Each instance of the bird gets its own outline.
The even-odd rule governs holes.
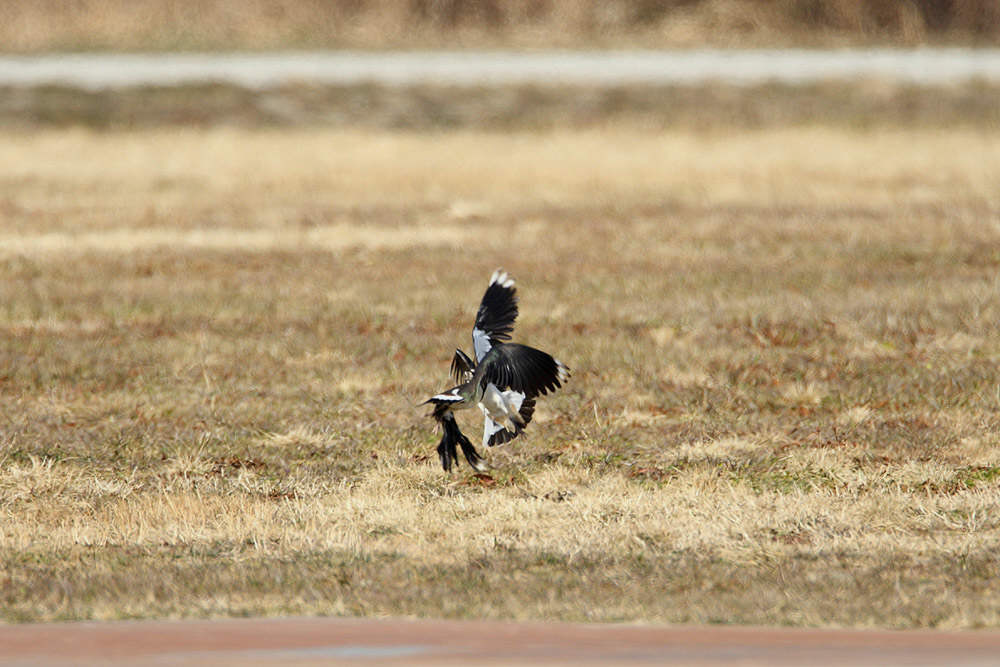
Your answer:
[[[461,431],[453,412],[478,406],[484,415],[483,448],[508,443],[521,434],[532,418],[538,396],[553,392],[569,379],[571,369],[550,354],[526,345],[510,342],[518,310],[518,300],[514,279],[505,271],[498,269],[492,274],[476,315],[472,333],[474,359],[458,347],[451,363],[451,377],[459,384],[430,398],[420,405],[433,404],[431,415],[442,427],[443,434],[437,449],[443,469],[449,473],[457,459],[457,450],[460,446],[469,465],[478,472],[484,472],[488,466],[473,444]]]

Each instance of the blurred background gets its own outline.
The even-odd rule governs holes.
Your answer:
[[[995,45],[1000,37],[1000,4],[992,0],[626,0],[603,2],[591,0],[318,0],[94,0],[25,2],[14,0],[0,5],[0,44],[6,52],[35,53],[56,50],[247,50],[356,48],[365,49],[409,49],[447,46],[548,48],[742,46],[806,46],[962,44]]]
[[[563,0],[498,2],[494,0],[279,0],[275,2],[222,0],[80,0],[72,3],[45,1],[0,3],[0,122],[19,127],[81,125],[106,129],[170,125],[307,125],[415,129],[474,127],[502,129],[592,125],[623,120],[657,126],[781,126],[798,122],[843,122],[851,126],[896,122],[993,122],[998,116],[997,55],[990,56],[994,74],[938,74],[936,81],[922,80],[927,60],[904,60],[876,73],[856,71],[857,64],[875,60],[876,49],[888,48],[937,60],[946,54],[972,64],[1000,42],[1000,3],[987,0],[775,0],[621,0],[614,2]],[[811,53],[773,56],[771,64],[735,86],[718,72],[699,75],[682,62],[650,65],[673,70],[674,80],[634,82],[625,77],[588,81],[585,72],[600,73],[602,62],[577,63],[572,81],[555,72],[508,82],[442,76],[366,75],[362,69],[347,79],[328,76],[335,67],[350,72],[352,62],[330,64],[307,54],[402,55],[410,59],[392,71],[421,68],[421,50],[443,50],[537,54],[555,50],[636,52],[716,49],[732,56],[733,71],[760,49],[808,49]],[[204,60],[158,63],[167,75],[185,69],[183,82],[144,77],[135,61],[75,61],[69,58],[111,53],[153,55],[167,53],[204,54]],[[790,82],[774,75],[804,57],[820,60],[845,49],[855,53],[852,69]],[[280,59],[276,61],[241,63],[247,76],[271,66],[281,71],[261,85],[210,69],[209,60],[236,52]],[[281,53],[298,52],[297,63],[289,69]],[[87,83],[99,70],[112,73],[109,80]],[[441,66],[462,66],[464,58],[455,56]],[[37,69],[54,66],[58,74],[39,75]],[[938,85],[933,95],[920,94],[931,83]],[[114,78],[131,74],[135,79],[116,83]],[[481,71],[504,62],[502,54]]]

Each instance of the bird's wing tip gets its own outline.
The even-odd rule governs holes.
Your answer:
[[[506,271],[501,268],[497,268],[491,276],[489,284],[498,284],[502,287],[507,288],[513,287],[515,283],[514,279]]]
[[[571,369],[562,362],[556,359],[557,371],[557,379],[560,383],[565,382],[571,377]]]

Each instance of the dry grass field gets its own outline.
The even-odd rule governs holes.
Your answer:
[[[316,127],[374,130],[437,131],[472,130],[504,131],[584,129],[623,125],[654,130],[755,130],[819,125],[864,130],[949,127],[1000,128],[1000,83],[971,81],[929,90],[922,86],[875,79],[860,81],[829,81],[797,85],[770,83],[739,85],[719,83],[684,85],[493,85],[465,86],[428,84],[400,86],[368,84],[328,85],[291,82],[258,90],[229,84],[122,87],[88,91],[66,85],[0,86],[0,125],[15,129],[78,127],[117,131],[167,127]]]
[[[53,128],[2,133],[0,149],[0,617],[4,621],[294,614],[330,614],[873,627],[997,627],[1000,620],[1000,137],[993,128],[837,128],[664,130],[620,125],[577,130],[410,132],[323,129],[169,128],[103,132]],[[443,473],[433,451],[440,434],[417,403],[445,386],[452,349],[469,346],[471,320],[490,273],[500,265],[517,277],[522,301],[516,339],[552,351],[575,370],[565,389],[542,401],[525,438],[487,452],[491,474]],[[468,413],[459,419],[472,437],[482,428]]]

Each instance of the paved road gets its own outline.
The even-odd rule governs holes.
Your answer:
[[[121,622],[0,626],[0,665],[35,665],[42,667],[69,665],[331,665],[574,665],[604,665],[791,666],[890,667],[894,665],[962,667],[1000,665],[1000,632],[933,632],[835,631],[750,628],[686,628],[569,624],[304,618],[171,622]]]
[[[306,52],[206,54],[190,53],[144,54],[60,54],[37,56],[0,56],[0,85],[66,84],[94,89],[117,86],[178,84],[212,81],[255,87],[264,87],[290,81],[343,84],[369,82],[391,85],[425,83],[456,84],[565,83],[592,84],[669,84],[717,81],[745,84],[773,81],[800,83],[834,79],[872,77],[927,84],[939,84],[976,79],[1000,81],[1000,49],[953,49],[901,50],[721,50],[562,52]]]

